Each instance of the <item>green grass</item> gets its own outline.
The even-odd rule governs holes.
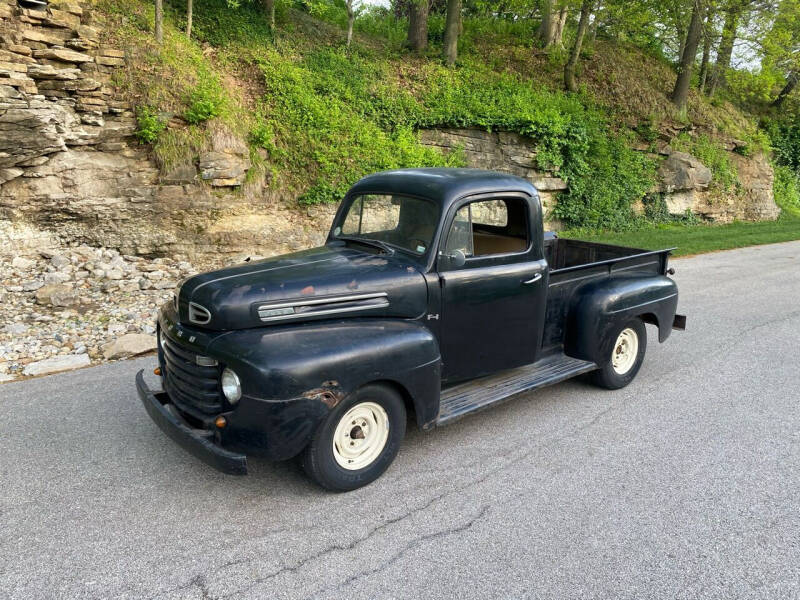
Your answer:
[[[674,256],[683,256],[736,248],[789,241],[800,240],[800,217],[784,212],[778,220],[752,223],[737,222],[724,225],[670,225],[652,226],[624,232],[606,232],[566,231],[559,234],[563,237],[655,250],[670,247],[677,247]]]

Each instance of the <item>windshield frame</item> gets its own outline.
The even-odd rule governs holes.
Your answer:
[[[331,226],[328,237],[328,242],[337,242],[346,243],[347,240],[342,238],[355,238],[360,237],[366,240],[373,240],[389,246],[396,251],[412,258],[417,261],[427,264],[432,253],[432,249],[437,246],[442,213],[441,204],[427,197],[409,193],[400,193],[382,190],[361,190],[355,193],[348,193],[342,201]],[[433,224],[433,233],[428,243],[425,251],[420,253],[387,241],[374,238],[361,234],[343,234],[341,230],[336,234],[337,228],[342,228],[352,206],[361,196],[377,195],[398,197],[427,202],[433,206],[436,215]]]

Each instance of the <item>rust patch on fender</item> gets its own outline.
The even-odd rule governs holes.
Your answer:
[[[303,288],[300,293],[302,296],[313,295],[315,292],[314,286],[310,285]]]
[[[322,402],[327,406],[332,409],[344,398],[344,392],[339,389],[337,380],[329,380],[322,383],[321,387],[310,390],[303,394],[303,398],[314,400],[318,400]]]

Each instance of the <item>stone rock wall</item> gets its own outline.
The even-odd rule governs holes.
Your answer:
[[[510,173],[529,180],[539,191],[546,215],[557,201],[558,193],[568,189],[567,183],[554,172],[542,171],[536,165],[536,151],[531,141],[518,134],[510,132],[489,132],[477,129],[429,129],[420,131],[420,139],[423,144],[448,152],[459,150],[464,154],[467,166]],[[545,226],[550,229],[558,229],[560,225],[557,221],[549,220]]]
[[[655,153],[647,146],[638,149],[661,161],[658,172],[658,184],[654,192],[663,194],[669,213],[682,216],[688,210],[705,220],[724,223],[736,220],[775,220],[780,212],[773,197],[773,171],[764,155],[745,157],[734,152],[736,144],[728,144],[729,155],[738,172],[742,192],[721,197],[709,190],[712,172],[696,158],[687,153],[675,151],[666,143],[661,143]],[[427,145],[449,151],[462,150],[468,166],[511,173],[527,179],[538,188],[547,213],[557,202],[558,194],[568,189],[568,184],[554,172],[542,171],[536,167],[534,142],[515,133],[503,132],[488,132],[476,129],[432,129],[421,132],[421,140]],[[559,229],[559,222],[551,220],[546,223],[547,228]]]
[[[127,255],[184,256],[201,265],[217,261],[221,255],[268,255],[322,244],[336,207],[331,205],[300,209],[286,190],[272,189],[263,178],[246,176],[251,168],[248,145],[218,124],[210,124],[209,142],[196,163],[178,165],[162,174],[146,149],[134,137],[136,125],[133,108],[114,90],[113,71],[128,67],[125,51],[105,42],[105,28],[86,0],[51,0],[45,11],[21,7],[16,0],[0,0],[0,257],[35,254],[42,249],[82,245],[110,248]],[[536,167],[536,151],[530,141],[514,133],[459,129],[420,131],[422,143],[448,151],[462,149],[470,166],[505,171],[529,179],[540,191],[547,213],[568,185],[556,172],[545,172]],[[764,157],[749,159],[732,154],[739,169],[744,192],[729,202],[711,198],[698,178],[676,179],[665,194],[669,208],[680,213],[687,208],[711,220],[776,218],[778,211],[772,200],[772,172]],[[550,221],[546,227],[557,229],[560,224]]]
[[[36,254],[41,249],[84,244],[115,249],[125,254],[160,256],[184,255],[203,263],[206,258],[245,253],[266,255],[316,245],[324,240],[334,207],[324,207],[300,211],[262,182],[246,184],[246,175],[251,166],[248,146],[221,126],[211,124],[209,147],[201,154],[197,164],[182,165],[162,175],[144,147],[134,137],[136,125],[133,108],[115,92],[112,79],[114,70],[126,66],[125,51],[102,43],[103,23],[98,23],[89,3],[66,0],[50,0],[47,10],[31,10],[19,6],[15,0],[0,0],[0,255]]]

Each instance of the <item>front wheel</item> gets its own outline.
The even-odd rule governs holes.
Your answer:
[[[334,409],[319,427],[303,458],[303,465],[307,474],[320,485],[333,491],[348,491],[367,485],[379,477],[393,461],[399,450],[399,446],[405,434],[406,414],[403,400],[395,390],[381,385],[368,385],[350,395]]]
[[[627,322],[613,332],[605,347],[604,360],[599,364],[600,368],[591,374],[592,381],[599,386],[609,389],[619,389],[626,386],[634,379],[642,364],[646,349],[647,342],[646,329],[643,321],[638,317]]]

